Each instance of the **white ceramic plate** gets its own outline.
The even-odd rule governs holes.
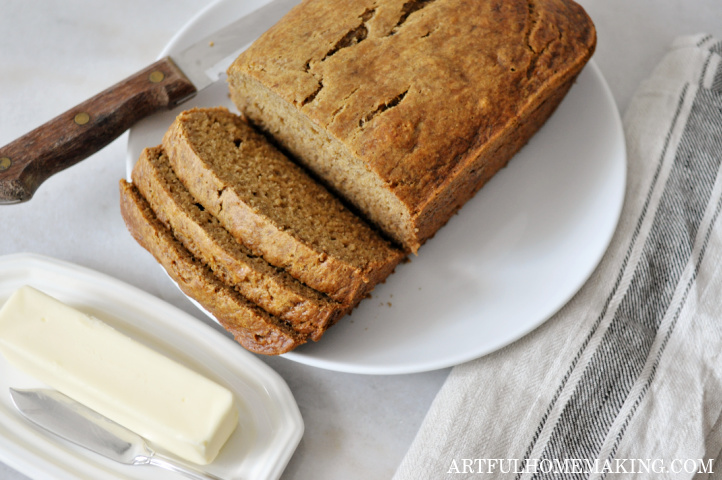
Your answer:
[[[204,468],[223,478],[272,479],[279,478],[300,440],[305,428],[296,403],[285,381],[273,370],[218,331],[155,297],[110,277],[78,266],[35,255],[18,254],[0,258],[0,306],[19,286],[30,285],[77,309],[93,315],[126,334],[229,388],[239,401],[239,426],[214,462]],[[153,467],[132,467],[118,464],[42,432],[20,416],[12,404],[8,387],[32,388],[44,386],[6,362],[0,354],[0,461],[31,477],[75,480],[79,478],[109,479],[180,479],[185,477]]]
[[[552,118],[504,170],[495,176],[409,263],[402,266],[348,317],[329,330],[321,342],[302,346],[284,357],[295,361],[327,369],[368,374],[393,374],[426,371],[456,365],[492,352],[530,332],[559,310],[586,281],[606,250],[621,212],[626,182],[626,155],[622,126],[615,102],[596,64],[592,60]],[[225,0],[215,3],[191,22],[168,46],[162,55],[173,52],[265,2],[238,2]],[[129,170],[144,146],[157,145],[178,111],[154,117],[132,129],[130,136],[128,166]],[[232,108],[223,80],[182,107],[226,105]]]

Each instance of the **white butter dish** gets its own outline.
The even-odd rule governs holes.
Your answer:
[[[78,310],[98,318],[122,333],[187,366],[229,389],[238,400],[239,424],[214,462],[204,468],[222,478],[278,479],[300,440],[304,428],[298,407],[285,381],[273,370],[221,332],[180,310],[143,291],[100,273],[58,260],[31,254],[17,254],[0,258],[0,304],[4,303],[13,292],[23,285],[29,285]],[[31,478],[75,479],[84,478],[124,479],[128,478],[168,480],[182,478],[178,474],[150,469],[136,469],[107,460],[83,449],[48,436],[19,416],[10,399],[8,388],[37,388],[46,386],[0,358],[0,393],[0,417],[0,460]]]

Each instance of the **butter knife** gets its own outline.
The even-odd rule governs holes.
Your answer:
[[[197,480],[221,480],[220,478],[183,462],[163,456],[152,450],[142,437],[61,393],[53,390],[41,389],[22,390],[10,388],[10,394],[15,405],[22,415],[33,423],[62,438],[103,456],[123,464],[136,466],[149,465],[176,472]]]
[[[43,181],[54,174],[77,163],[103,148],[137,122],[157,112],[173,108],[215,82],[240,52],[291,9],[300,0],[275,0],[198,41],[178,54],[163,58],[28,133],[0,149],[0,204],[11,204],[29,200]]]

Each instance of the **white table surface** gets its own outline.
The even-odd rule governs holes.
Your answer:
[[[0,0],[0,146],[5,144],[153,61],[175,32],[208,2],[201,0],[126,0],[122,2],[101,2],[89,0]],[[282,479],[390,479],[449,370],[397,376],[364,376],[320,370],[279,358],[263,358],[287,381],[298,403],[306,425],[305,434]],[[30,203],[0,207],[0,255],[31,252],[58,258],[100,271],[137,286],[196,316],[201,321],[208,321],[176,289],[153,260],[129,236],[119,215],[117,181],[125,175],[126,134],[92,157],[44,182]],[[599,41],[595,59],[606,78],[622,113],[639,82],[647,76],[677,35],[707,32],[722,38],[722,3],[718,0],[580,0],[597,25]],[[0,463],[0,478],[12,480],[27,478]]]

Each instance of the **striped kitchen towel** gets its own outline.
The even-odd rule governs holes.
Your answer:
[[[722,90],[722,43],[707,35],[679,38],[649,79],[640,86],[623,118],[628,154],[627,190],[621,219],[609,249],[589,281],[565,307],[536,331],[498,352],[452,369],[395,476],[397,480],[480,478],[527,479],[575,478],[664,478],[677,479],[722,478],[722,393]]]

